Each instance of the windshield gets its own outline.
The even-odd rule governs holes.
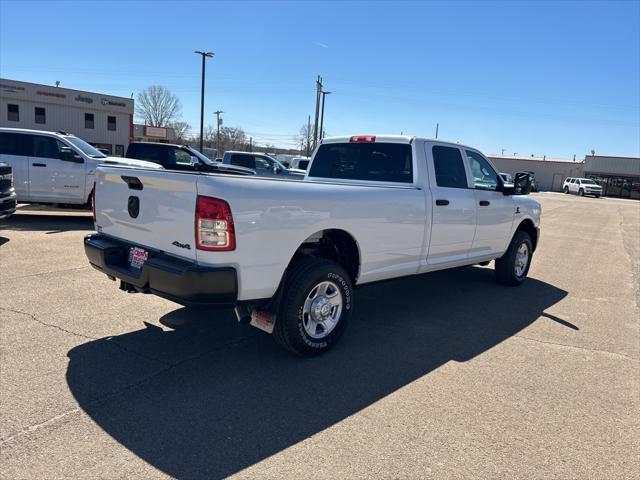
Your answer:
[[[200,161],[206,165],[215,165],[215,162],[211,160],[203,154],[192,148],[188,146],[184,148],[192,155],[197,157]]]
[[[581,179],[580,181],[582,184],[597,185],[594,181],[587,179]]]
[[[71,143],[76,147],[81,150],[84,154],[92,158],[107,158],[107,156],[83,140],[77,137],[70,136],[66,136],[65,139]]]

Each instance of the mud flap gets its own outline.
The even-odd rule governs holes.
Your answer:
[[[250,325],[251,325],[270,334],[272,333],[274,328],[276,319],[276,315],[268,312],[256,310],[252,310],[251,314],[251,318]]]

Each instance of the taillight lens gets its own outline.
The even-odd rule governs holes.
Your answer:
[[[350,138],[350,142],[353,143],[372,143],[376,141],[376,136],[374,135],[360,135],[358,136],[353,136]]]
[[[226,201],[216,198],[204,196],[198,196],[196,204],[196,216],[195,223],[196,247],[201,250],[218,251],[230,251],[235,249],[235,233],[233,220],[230,208]]]

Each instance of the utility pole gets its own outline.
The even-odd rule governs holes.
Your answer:
[[[201,94],[201,107],[200,130],[200,151],[202,154],[203,146],[203,133],[204,111],[204,101],[205,79],[205,62],[206,58],[210,58],[214,56],[214,52],[195,51],[194,53],[198,54],[202,56],[202,71]]]
[[[314,127],[313,146],[314,150],[316,145],[318,136],[318,128],[320,105],[320,100],[322,89],[322,78],[318,74],[316,82],[316,90],[317,88],[316,97],[316,101],[315,120]]]
[[[436,133],[435,138],[438,139],[439,125],[439,123],[437,123],[436,126]]]
[[[321,91],[322,97],[322,105],[321,110],[320,125],[319,138],[321,141],[324,136],[323,129],[324,112],[325,104],[325,96],[332,93],[333,92],[327,91]]]
[[[252,152],[252,137],[250,137],[249,148],[249,152]]]
[[[222,122],[222,120],[219,115],[225,112],[219,110],[214,112],[216,116],[217,120],[217,127],[216,148],[216,155],[220,157],[220,126]]]

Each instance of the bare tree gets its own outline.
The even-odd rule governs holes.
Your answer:
[[[189,133],[191,129],[191,125],[186,122],[180,121],[174,121],[169,124],[169,127],[173,128],[176,138],[177,143],[186,143],[189,138]]]
[[[180,116],[182,107],[180,101],[177,96],[169,91],[166,87],[158,85],[152,85],[139,93],[137,97],[136,114],[148,125],[164,127],[177,120]]]
[[[309,123],[303,125],[300,129],[298,136],[295,137],[295,140],[299,146],[301,152],[308,156],[310,153],[312,147],[313,141],[314,124],[307,124]]]

